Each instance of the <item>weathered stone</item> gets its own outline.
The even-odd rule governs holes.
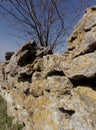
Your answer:
[[[5,76],[4,67],[7,65],[4,63],[0,62],[0,69],[1,67],[0,72],[0,82],[3,82],[5,80]]]
[[[36,56],[41,56],[41,57],[48,54],[53,54],[53,53],[50,46],[46,47],[40,46],[40,47],[37,52]]]
[[[15,52],[6,52],[5,54],[5,58],[6,60],[10,60],[10,59],[14,53]]]
[[[8,64],[5,69],[6,79],[8,79],[9,82],[10,80],[10,78],[13,77],[17,76],[18,78],[18,80],[23,80],[25,79],[21,77],[25,77],[26,78],[25,81],[27,80],[30,81],[31,79],[31,75],[34,70],[35,68],[36,70],[36,66],[35,64],[40,57],[41,59],[44,55],[51,54],[52,54],[51,48],[49,47],[37,47],[37,45],[35,41],[29,40],[31,41],[29,41],[16,52],[14,54],[11,58],[9,63]],[[31,67],[31,71],[30,69]],[[38,67],[37,69],[39,69]]]
[[[87,9],[84,15],[80,21],[74,29],[73,33],[71,35],[68,40],[69,44],[69,46],[67,52],[68,52],[67,59],[65,62],[66,63],[59,63],[61,64],[61,68],[64,68],[63,71],[67,77],[68,77],[75,80],[86,78],[91,78],[96,77],[96,68],[95,64],[96,64],[95,60],[96,50],[96,10],[96,6],[94,6],[88,9]]]
[[[53,75],[60,76],[65,76],[65,74],[64,74],[60,65],[61,62],[65,60],[65,57],[61,55],[57,54],[53,54],[52,56],[50,55],[45,56],[43,59],[43,73],[44,77],[53,76],[51,75],[55,76]]]
[[[35,103],[36,99],[31,95],[29,95],[24,102],[24,104],[25,108],[29,111],[27,112],[32,115],[34,111],[35,107]]]
[[[80,56],[72,60],[68,60],[70,61],[65,63],[67,64],[62,64],[62,69],[63,67],[64,65],[64,71],[67,76],[72,79],[77,79],[75,80],[86,78],[84,77],[89,78],[91,78],[96,77],[96,51],[93,53],[91,53]]]
[[[61,76],[48,76],[50,77],[46,77],[48,78],[46,79],[39,80],[32,82],[32,86],[31,86],[29,91],[30,93],[31,94],[36,97],[44,95],[45,91],[47,94],[57,95],[58,96],[62,95],[67,92],[71,90],[73,86],[68,78],[64,76],[60,77]]]
[[[13,116],[13,123],[20,122],[24,126],[22,130],[96,130],[96,17],[96,6],[87,9],[83,17],[73,32],[69,39],[69,46],[67,51],[63,55],[59,54],[52,54],[50,47],[37,47],[36,42],[32,41],[29,41],[16,52],[14,54],[8,62],[0,63],[0,94],[4,97],[7,102],[7,111],[8,115]]]
[[[96,124],[96,92],[94,91],[90,88],[82,86],[77,86],[79,87],[74,88],[71,93],[72,94],[71,98],[70,96],[66,96],[66,97],[60,100],[60,108],[62,108],[62,112],[66,113],[68,114],[67,117],[66,117],[64,121],[66,121],[68,117],[69,119],[69,122],[68,123],[64,125],[62,123],[62,129],[69,130],[95,130]],[[68,115],[70,115],[72,116],[68,116]],[[66,110],[68,111],[65,111]]]
[[[94,51],[95,49],[96,51],[96,9],[95,11],[96,6],[93,7],[89,9],[88,8],[86,12],[80,21],[75,28],[73,32],[69,38],[68,40],[69,44],[68,50],[70,51],[70,57],[72,58],[76,57],[80,55],[82,55],[89,52],[89,53]],[[95,9],[92,9],[93,8]]]
[[[14,103],[21,107],[25,106],[24,105],[24,101],[26,97],[24,93],[20,92],[17,90],[13,90],[15,89],[11,90],[10,95],[12,95],[12,99],[14,100]]]

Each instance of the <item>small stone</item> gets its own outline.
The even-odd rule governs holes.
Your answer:
[[[6,52],[5,54],[5,58],[6,60],[10,60],[10,59],[14,53],[15,52]]]

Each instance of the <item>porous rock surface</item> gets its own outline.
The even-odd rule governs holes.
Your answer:
[[[86,10],[84,15],[78,24],[74,29],[73,33],[71,35],[68,40],[69,44],[68,49],[63,55],[57,54],[52,54],[50,47],[37,47],[35,41],[29,41],[17,51],[5,62],[0,64],[0,94],[4,97],[7,102],[7,114],[14,117],[13,122],[14,124],[18,122],[24,125],[23,130],[96,130],[96,5]]]

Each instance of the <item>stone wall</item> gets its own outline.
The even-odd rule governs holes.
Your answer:
[[[12,55],[6,62],[0,64],[0,94],[6,99],[7,103],[7,111],[8,115],[14,117],[13,124],[18,122],[23,124],[23,130],[96,130],[96,6],[94,6],[88,9],[87,9],[84,15],[80,21],[74,29],[71,35],[68,40],[69,45],[67,50],[63,55],[57,54],[52,54],[50,47],[44,48],[46,47],[37,47],[35,41],[29,41]]]

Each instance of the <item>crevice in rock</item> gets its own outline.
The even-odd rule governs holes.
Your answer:
[[[46,77],[53,76],[65,76],[64,72],[63,71],[53,70],[49,72],[48,72]]]
[[[69,42],[73,42],[77,37],[75,35],[73,38],[72,36]]]
[[[33,95],[33,94],[31,95],[35,98],[36,98],[40,97],[37,95]]]
[[[17,54],[19,55],[19,59],[17,64],[19,64],[17,65],[22,67],[27,65],[28,64],[29,64],[34,61],[36,57],[36,52],[38,48],[37,45],[38,44],[34,41],[30,41],[32,40],[29,41],[23,46],[22,47]]]
[[[86,50],[84,54],[92,53],[92,52],[96,51],[96,42],[94,42],[94,43],[90,45],[88,49]]]
[[[31,63],[35,60],[36,56],[36,54],[34,53],[31,54],[31,52],[29,50],[26,54],[21,57],[20,58],[18,62],[18,65],[22,67],[26,66],[26,65]]]
[[[90,8],[92,9],[90,10],[96,11],[96,7],[94,6]]]
[[[50,89],[46,89],[46,92],[50,93]]]
[[[95,42],[91,44],[88,49],[81,53],[77,55],[76,54],[74,58],[76,58],[83,55],[90,53],[92,53],[96,51],[96,42]]]
[[[17,107],[14,108],[17,112],[18,108]]]
[[[4,86],[3,87],[2,85],[2,89],[5,90],[8,88]]]
[[[71,91],[72,90],[68,90],[64,92],[64,95],[68,95],[72,96]]]
[[[70,80],[74,87],[81,86],[89,87],[96,91],[96,77],[91,78],[87,78],[83,76],[82,77],[82,78],[78,76],[78,79],[75,80],[71,79]]]
[[[68,51],[72,51],[76,48],[74,47],[70,47],[69,46]]]
[[[94,6],[93,6],[90,8],[92,12],[95,11],[96,11],[96,7]],[[89,11],[87,10],[84,12],[87,13]]]
[[[86,32],[86,33],[92,30],[92,27],[93,29],[96,25],[95,23],[94,25],[89,28],[83,30]]]
[[[62,107],[60,107],[59,110],[60,111],[63,113],[67,113],[70,117],[71,116],[76,112],[73,110],[67,110]]]
[[[24,93],[27,97],[29,94],[29,88],[27,88],[24,92]]]
[[[86,28],[88,29],[84,29],[84,30],[86,33],[90,31],[92,29],[90,28]]]
[[[27,125],[23,122],[22,124],[24,128],[26,126]]]
[[[38,90],[37,92],[33,90],[33,91],[30,92],[30,89],[29,92],[33,97],[37,98],[41,96],[45,96],[44,95],[43,89],[39,94]]]
[[[24,82],[29,81],[27,82],[31,83],[32,74],[29,74],[29,75],[25,73],[21,73],[18,77],[18,82],[20,82],[20,81]]]

